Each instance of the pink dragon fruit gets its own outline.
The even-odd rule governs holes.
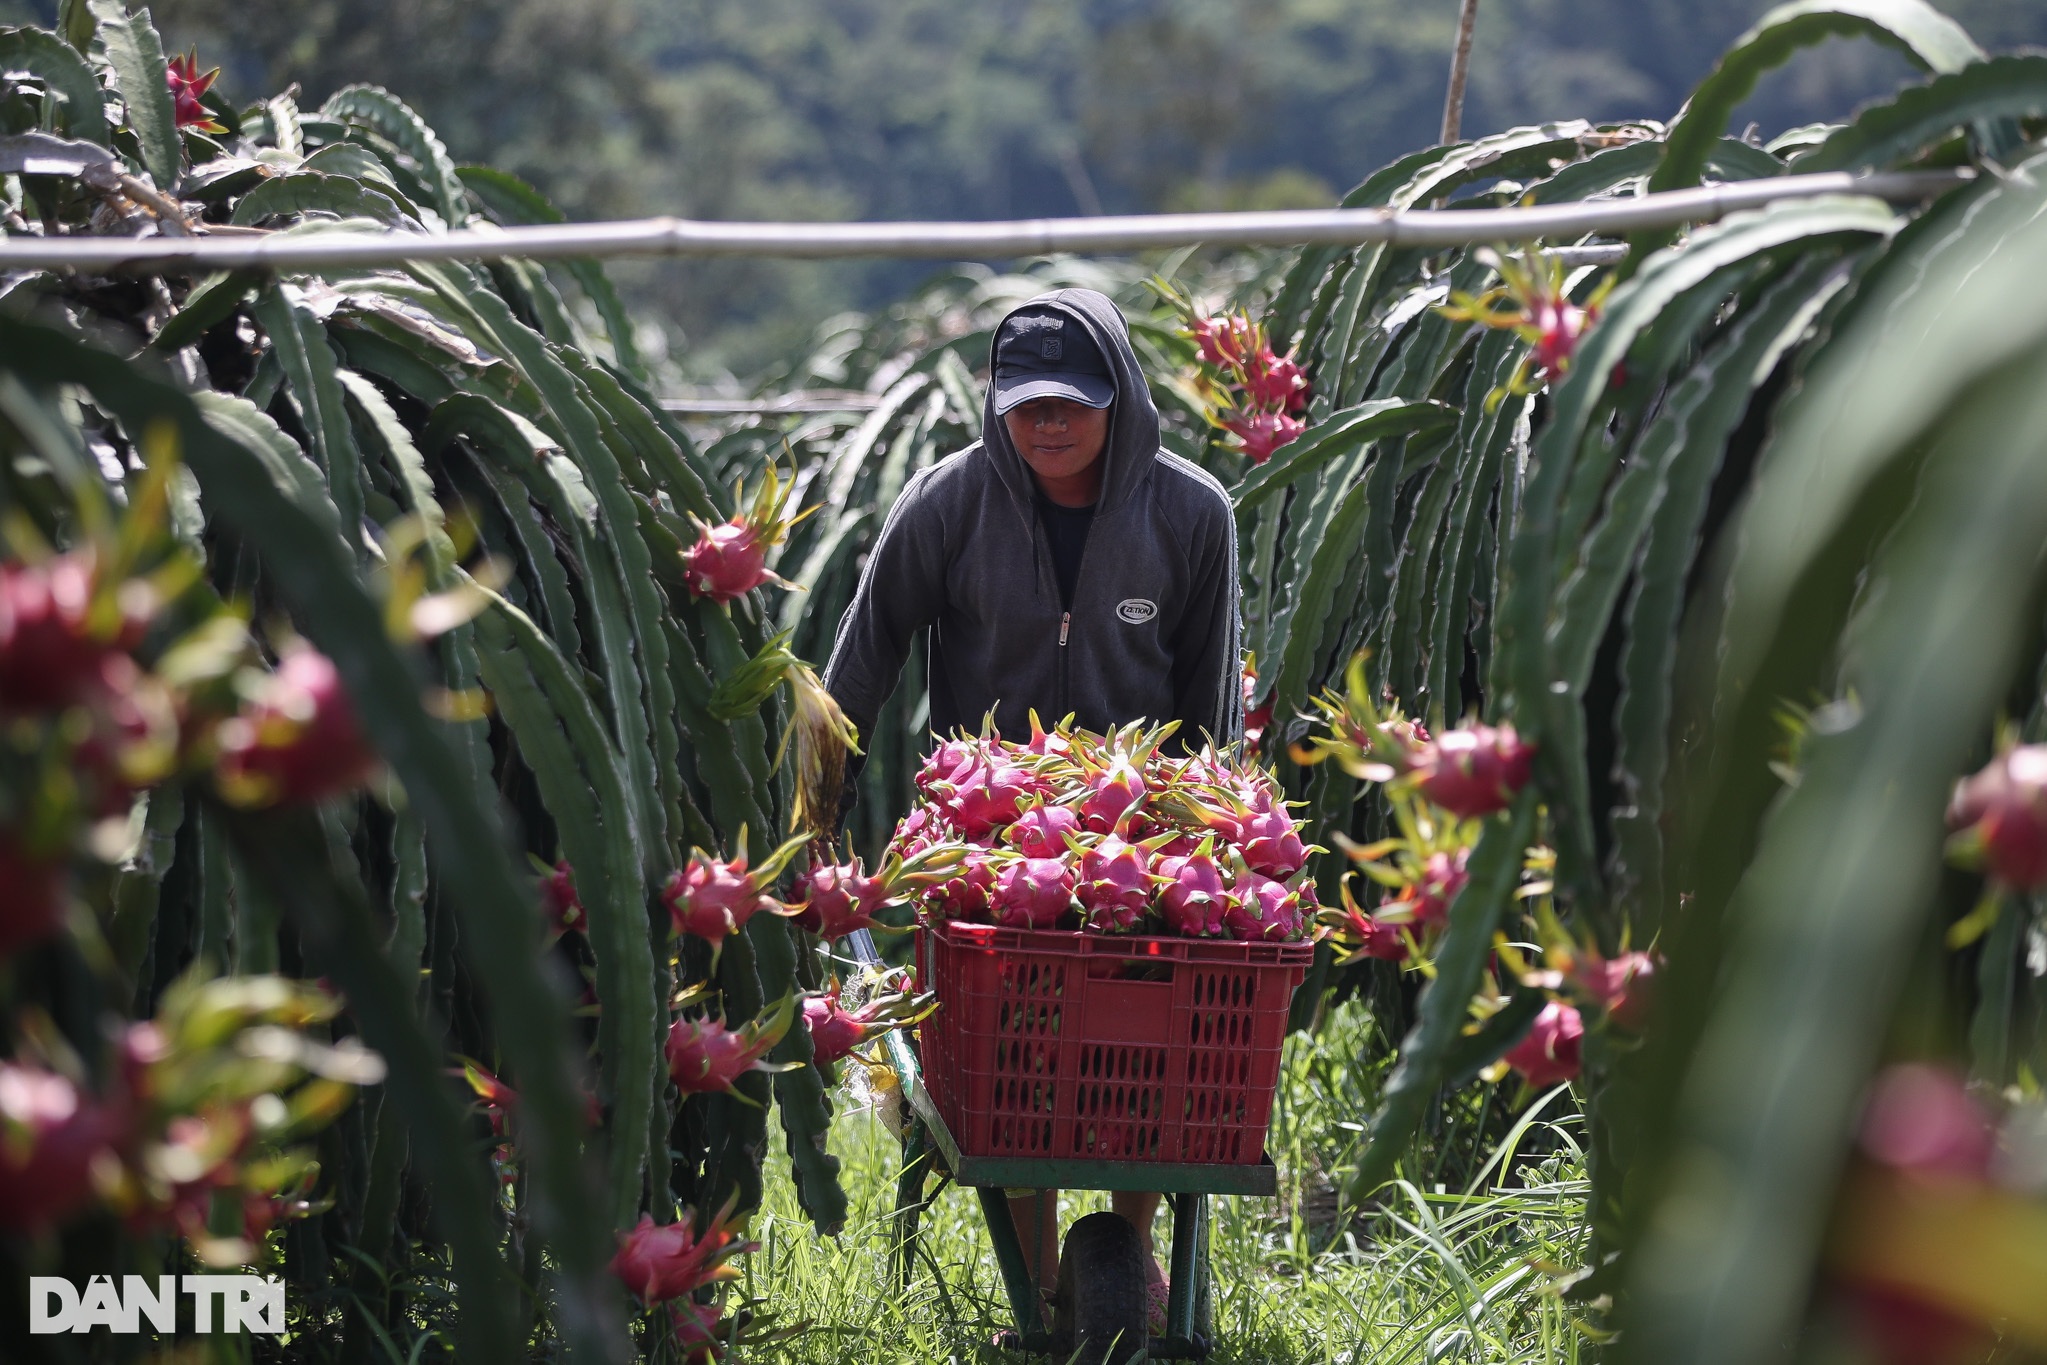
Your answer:
[[[842,1059],[867,1039],[868,1031],[856,1012],[844,1009],[834,997],[813,995],[805,998],[803,1008],[804,1021],[811,1038],[814,1062],[820,1066],[830,1065]]]
[[[695,1211],[686,1209],[674,1222],[658,1225],[645,1213],[633,1230],[619,1234],[620,1247],[608,1267],[644,1306],[684,1298],[702,1286],[738,1277],[739,1268],[728,1263],[734,1256],[757,1249],[757,1244],[743,1241],[728,1208],[698,1235],[695,1230]]]
[[[686,584],[693,594],[724,605],[749,592],[770,582],[792,587],[765,566],[769,551],[785,540],[789,527],[809,514],[810,509],[791,517],[786,514],[787,501],[794,489],[794,478],[783,482],[777,470],[771,467],[749,506],[743,487],[735,491],[735,501],[743,509],[715,527],[695,518],[700,537],[683,554]]]
[[[1263,875],[1254,870],[1239,878],[1230,888],[1223,907],[1223,927],[1232,938],[1242,941],[1284,941],[1298,937],[1303,924],[1300,897],[1282,882]]]
[[[1980,771],[1957,785],[1947,813],[1948,825],[1980,841],[1985,864],[1997,880],[2013,888],[2030,889],[2047,883],[2047,745],[2024,745],[2005,750]]]
[[[1395,962],[1406,962],[1410,956],[1408,941],[1403,935],[1399,926],[1373,916],[1357,915],[1356,922],[1357,953],[1364,957]]]
[[[739,855],[728,863],[696,849],[687,868],[669,875],[661,893],[676,930],[709,941],[715,950],[759,911],[788,913],[765,892],[805,841],[801,834],[780,846],[759,867],[749,870],[742,832]]]
[[[1147,786],[1142,775],[1126,755],[1117,752],[1107,767],[1090,775],[1087,781],[1088,791],[1080,806],[1081,821],[1092,832],[1103,834],[1111,832],[1126,814],[1141,805],[1147,793]]]
[[[1573,1079],[1579,1074],[1581,1049],[1584,1026],[1579,1011],[1571,1005],[1552,1000],[1539,1013],[1528,1035],[1505,1054],[1503,1060],[1526,1080],[1528,1085],[1538,1088]]]
[[[1253,814],[1242,823],[1240,850],[1247,864],[1256,872],[1266,877],[1283,881],[1293,876],[1307,862],[1308,852],[1292,818],[1282,809],[1270,809]]]
[[[1942,1068],[1922,1063],[1892,1065],[1877,1076],[1865,1105],[1858,1141],[1866,1154],[1878,1162],[1900,1170],[1981,1179],[1988,1174],[1997,1149],[1997,1131],[1991,1116],[1968,1090],[1962,1078]]]
[[[1454,855],[1443,852],[1431,853],[1424,862],[1422,876],[1402,889],[1399,896],[1382,902],[1379,909],[1405,912],[1405,918],[1417,932],[1447,922],[1450,907],[1468,880],[1467,864],[1470,848],[1459,848]]]
[[[1630,951],[1607,960],[1595,953],[1576,954],[1562,973],[1563,978],[1605,1008],[1609,1022],[1634,1033],[1640,1031],[1647,1021],[1657,966],[1656,959],[1647,952]]]
[[[1232,369],[1241,365],[1263,343],[1263,329],[1247,315],[1238,313],[1208,317],[1192,316],[1188,318],[1185,334],[1195,342],[1202,363],[1220,369]]]
[[[1450,731],[1418,747],[1411,758],[1411,770],[1419,775],[1418,788],[1424,797],[1461,818],[1479,818],[1506,808],[1529,779],[1534,747],[1521,742],[1511,723],[1495,727],[1479,724]]]
[[[959,782],[945,784],[944,799],[953,823],[969,840],[983,840],[1016,820],[1026,799],[1035,793],[1038,785],[1030,772],[1016,764],[1002,760],[993,760],[969,771]]]
[[[912,858],[945,839],[947,833],[942,819],[932,806],[918,805],[900,820],[891,837],[889,848],[907,859]]]
[[[1026,811],[1007,829],[1005,837],[1028,859],[1062,858],[1067,851],[1066,835],[1078,831],[1081,826],[1080,818],[1069,808],[1053,805],[1038,805]]]
[[[301,642],[284,649],[274,672],[263,680],[257,696],[237,715],[218,726],[217,784],[224,798],[243,806],[311,804],[351,791],[368,781],[378,766],[335,665],[323,653]]]
[[[34,1066],[0,1062],[0,1135],[7,1139],[0,1142],[0,1228],[35,1233],[59,1224],[94,1198],[92,1167],[118,1140],[120,1126],[115,1116],[67,1078]]]
[[[675,1342],[680,1351],[683,1365],[715,1365],[724,1359],[725,1342],[722,1306],[682,1298],[668,1303],[668,1309]]]
[[[737,517],[727,522],[701,528],[698,540],[684,555],[686,582],[692,594],[719,603],[728,603],[775,578],[766,568],[767,546],[757,528]]]
[[[1243,454],[1254,464],[1264,464],[1278,450],[1296,440],[1305,431],[1305,421],[1276,411],[1250,411],[1225,418],[1222,425],[1238,439]]]
[[[828,942],[833,942],[857,930],[877,927],[872,916],[893,898],[882,878],[865,874],[858,859],[842,865],[822,864],[812,866],[797,879],[801,910],[794,922]]]
[[[202,98],[220,74],[218,67],[204,73],[199,72],[195,48],[183,55],[169,58],[166,64],[166,81],[173,98],[174,126],[179,129],[189,128],[206,134],[221,135],[228,133],[228,128],[215,120]]]
[[[1244,386],[1253,407],[1291,413],[1300,411],[1307,403],[1310,387],[1307,377],[1291,355],[1278,356],[1268,348],[1261,348],[1244,367]]]
[[[1197,851],[1182,857],[1161,857],[1154,877],[1162,886],[1158,899],[1161,913],[1168,927],[1174,932],[1187,937],[1212,937],[1220,935],[1227,894],[1220,869],[1209,852]]]
[[[147,621],[147,611],[127,610],[105,626],[94,620],[95,562],[89,551],[63,555],[40,565],[0,564],[0,713],[57,710],[87,699],[100,687],[103,661],[113,652],[136,643]]]
[[[980,759],[980,750],[975,742],[961,737],[941,742],[930,754],[914,780],[917,791],[928,799],[935,798],[941,784],[953,783],[964,777],[966,771]]]
[[[684,1094],[731,1092],[738,1079],[752,1071],[775,1069],[764,1063],[765,1056],[780,1042],[794,1020],[794,999],[786,999],[764,1020],[756,1020],[734,1031],[715,1019],[682,1018],[672,1024],[664,1048],[671,1079]]]
[[[812,1041],[815,1063],[821,1067],[836,1063],[866,1042],[889,1031],[908,1027],[927,1017],[936,1007],[935,995],[915,995],[906,988],[875,995],[856,1009],[848,1010],[839,1003],[836,990],[804,997],[803,1016]]]
[[[970,922],[987,920],[996,877],[994,851],[981,846],[969,846],[959,868],[951,878],[933,888],[926,903],[931,913],[940,917]]]
[[[1030,741],[1024,746],[1026,751],[1034,755],[1068,759],[1072,753],[1072,744],[1058,728],[1051,732],[1045,731],[1034,708],[1029,714],[1032,734]]]
[[[1524,331],[1533,330],[1535,334],[1533,356],[1535,363],[1547,377],[1560,377],[1567,373],[1581,338],[1600,317],[1599,306],[1581,307],[1562,295],[1552,296],[1545,295],[1533,301]]]
[[[567,859],[561,859],[540,878],[540,897],[550,939],[572,930],[584,930],[587,926],[587,913],[581,903],[573,878],[573,869]]]
[[[1073,872],[1061,858],[1025,858],[1010,862],[997,873],[991,896],[991,907],[996,923],[1005,927],[1029,929],[1051,929],[1071,906],[1074,896]]]
[[[1113,834],[1105,835],[1082,855],[1076,895],[1087,912],[1086,926],[1100,932],[1125,932],[1135,928],[1146,912],[1152,895],[1145,850]]]

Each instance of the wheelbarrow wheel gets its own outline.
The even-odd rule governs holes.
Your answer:
[[[1147,1256],[1136,1231],[1126,1219],[1105,1211],[1079,1219],[1067,1233],[1061,1258],[1052,1332],[1062,1351],[1071,1351],[1077,1365],[1116,1365],[1142,1356],[1148,1344]]]

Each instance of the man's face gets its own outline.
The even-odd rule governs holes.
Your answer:
[[[1063,481],[1081,473],[1099,459],[1106,444],[1110,409],[1097,409],[1068,399],[1049,397],[1025,401],[1002,416],[1011,439],[1024,461],[1042,481]]]

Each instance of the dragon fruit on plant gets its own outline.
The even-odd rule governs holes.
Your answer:
[[[113,1114],[66,1077],[32,1066],[0,1061],[0,1228],[33,1233],[55,1226],[94,1198],[92,1168],[99,1155],[116,1141],[119,1126]]]
[[[884,928],[872,916],[886,907],[901,903],[908,895],[950,877],[964,853],[961,846],[929,841],[907,852],[892,846],[879,871],[868,875],[858,857],[845,864],[815,864],[796,880],[801,899],[790,908],[797,911],[795,923],[830,943],[858,930]]]
[[[1300,419],[1278,411],[1252,411],[1225,418],[1222,424],[1238,440],[1243,454],[1254,464],[1262,464],[1268,461],[1276,451],[1297,439],[1305,429],[1305,423]]]
[[[42,564],[0,563],[0,714],[55,711],[89,699],[101,689],[105,660],[138,642],[148,619],[150,596],[140,583],[111,593],[99,583],[94,553],[81,551],[58,556]]]
[[[1975,775],[1957,784],[1947,815],[1948,826],[1958,832],[1950,848],[1959,853],[1980,852],[1982,863],[1997,880],[2015,889],[2032,889],[2047,883],[2047,744],[2007,748]]]
[[[1404,888],[1399,896],[1381,903],[1380,911],[1403,911],[1405,920],[1418,932],[1447,923],[1451,904],[1469,879],[1467,868],[1470,849],[1459,848],[1454,854],[1439,851],[1431,854],[1423,861],[1420,878]]]
[[[739,1269],[730,1263],[733,1257],[758,1249],[756,1243],[741,1241],[741,1234],[733,1224],[733,1205],[729,1205],[699,1233],[696,1228],[697,1214],[686,1208],[673,1223],[655,1224],[650,1214],[642,1214],[636,1228],[619,1234],[619,1248],[608,1268],[644,1306],[687,1297],[706,1285],[739,1277]]]
[[[687,867],[669,875],[661,894],[677,932],[701,938],[720,949],[725,938],[741,929],[755,913],[782,909],[766,892],[807,838],[800,835],[784,843],[756,868],[749,869],[743,838],[738,856],[728,862],[696,849]]]
[[[752,590],[770,583],[793,587],[766,567],[769,551],[784,540],[790,527],[809,513],[786,516],[786,505],[795,480],[781,481],[777,470],[770,468],[750,508],[715,526],[698,520],[699,539],[683,553],[686,584],[693,595],[726,605]],[[744,487],[735,490],[735,503],[745,504]]]
[[[1426,799],[1462,818],[1478,818],[1505,809],[1530,778],[1534,748],[1520,740],[1511,722],[1496,727],[1476,723],[1450,731],[1417,747],[1410,758],[1410,772],[1415,775],[1417,789]]]
[[[540,897],[550,940],[570,931],[581,931],[587,927],[587,913],[581,902],[573,877],[572,865],[565,859],[561,859],[550,869],[543,872],[539,880]]]
[[[739,1093],[733,1089],[739,1079],[752,1071],[773,1071],[785,1068],[768,1064],[764,1059],[786,1034],[796,1016],[794,996],[786,998],[766,1015],[734,1030],[717,1020],[706,1018],[680,1018],[671,1025],[664,1048],[671,1078],[682,1093]]]
[[[1574,1079],[1579,1075],[1584,1023],[1576,1007],[1552,999],[1538,1014],[1528,1034],[1502,1057],[1502,1061],[1522,1076],[1529,1086],[1539,1088]]]
[[[831,943],[857,930],[877,927],[872,915],[890,902],[891,892],[880,877],[866,874],[857,858],[845,864],[817,864],[798,876],[799,912],[793,921],[800,927]]]
[[[313,804],[353,790],[367,782],[379,766],[332,660],[301,640],[283,648],[276,669],[251,684],[251,699],[241,712],[218,726],[217,784],[222,795],[233,804],[247,806]]]
[[[813,1045],[813,1060],[819,1067],[834,1064],[868,1041],[889,1031],[912,1026],[929,1015],[936,1006],[936,997],[929,994],[917,995],[904,980],[896,979],[892,989],[879,990],[858,1007],[849,1010],[840,1003],[837,989],[804,997],[802,1014]]]

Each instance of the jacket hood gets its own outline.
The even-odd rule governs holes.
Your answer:
[[[1102,491],[1095,505],[1099,514],[1120,504],[1148,476],[1160,446],[1159,415],[1130,340],[1128,322],[1112,299],[1097,290],[1069,287],[1034,296],[1004,318],[1026,309],[1053,308],[1087,328],[1110,366],[1117,391],[1102,459],[1105,463]],[[1003,421],[993,410],[993,383],[984,402],[982,445],[1000,479],[1026,517],[1034,516],[1035,478],[1012,443]],[[992,376],[994,343],[991,337],[989,367]]]

